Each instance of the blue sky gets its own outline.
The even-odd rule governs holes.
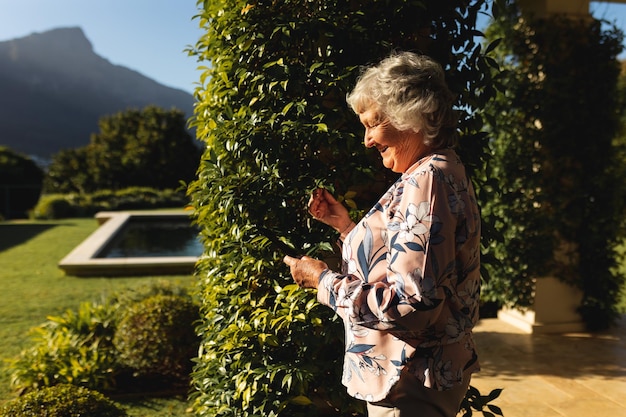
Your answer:
[[[626,3],[619,3],[603,1],[592,1],[590,7],[590,11],[595,18],[604,19],[615,24],[619,28],[626,33]],[[620,59],[626,59],[626,48],[619,56]]]
[[[124,66],[137,71],[165,85],[192,92],[199,77],[198,64],[194,57],[190,57],[183,51],[187,46],[195,44],[203,32],[199,27],[199,19],[192,19],[198,12],[195,0],[0,0],[0,42],[29,35],[34,32],[42,32],[52,29],[64,27],[80,27],[91,43],[96,53],[114,64]]]
[[[193,18],[198,12],[195,0],[0,0],[0,41],[26,36],[34,32],[40,32],[62,27],[80,27],[93,45],[95,52],[114,64],[124,66],[137,71],[165,85],[192,92],[200,74],[195,58],[187,56],[184,49],[198,40],[203,32],[198,26],[198,20]],[[626,33],[626,4],[593,1],[590,8],[594,16],[615,22]],[[620,57],[626,57],[625,52]]]

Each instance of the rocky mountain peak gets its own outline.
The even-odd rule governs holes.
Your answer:
[[[56,29],[6,41],[0,43],[0,138],[0,145],[6,145],[19,152],[46,158],[62,149],[84,146],[89,142],[91,134],[98,131],[98,120],[102,117],[132,108],[142,108],[148,105],[154,105],[167,109],[178,108],[190,117],[193,110],[193,96],[185,91],[164,86],[134,70],[112,63],[95,53],[93,46],[80,27]]]

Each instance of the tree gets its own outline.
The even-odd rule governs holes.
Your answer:
[[[180,182],[187,182],[194,178],[201,152],[200,148],[193,140],[186,128],[186,121],[182,112],[175,109],[167,111],[154,106],[149,106],[141,110],[131,109],[112,115],[102,117],[99,122],[100,131],[92,136],[90,144],[83,148],[63,151],[53,157],[46,185],[46,192],[91,192],[104,189],[116,190],[133,186],[148,187],[159,189],[174,189],[180,187]]]
[[[0,217],[8,218],[17,217],[27,217],[27,211],[36,205],[41,192],[43,177],[43,172],[32,159],[13,151],[9,147],[0,146]]]
[[[84,194],[92,190],[96,189],[88,164],[87,159],[88,152],[90,148],[86,146],[81,148],[61,150],[52,156],[52,160],[45,175],[43,189],[44,193],[75,193]]]
[[[393,48],[422,51],[438,59],[447,72],[448,83],[458,95],[458,107],[462,112],[462,153],[471,168],[482,168],[486,142],[474,110],[493,94],[488,63],[474,39],[477,14],[486,6],[484,1],[304,1],[260,1],[223,0],[197,2],[203,8],[199,22],[208,31],[189,52],[210,64],[201,78],[194,123],[199,136],[207,145],[197,178],[189,187],[206,249],[197,272],[202,281],[203,321],[199,329],[204,342],[194,375],[196,415],[222,416],[351,414],[362,406],[349,399],[340,384],[343,330],[330,310],[318,305],[313,294],[298,290],[281,261],[285,245],[315,256],[333,258],[334,235],[321,225],[311,224],[305,208],[310,189],[327,186],[354,208],[354,214],[367,210],[392,178],[387,178],[374,156],[363,148],[358,120],[345,104],[345,96],[356,80],[360,66],[384,58]]]

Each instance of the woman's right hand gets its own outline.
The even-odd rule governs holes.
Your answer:
[[[324,188],[319,188],[314,190],[309,200],[308,207],[309,213],[317,220],[332,227],[340,233],[346,231],[353,223],[346,208],[340,203]]]

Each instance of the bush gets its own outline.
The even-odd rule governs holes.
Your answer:
[[[151,188],[141,187],[130,187],[124,189],[113,191],[109,190],[99,191],[91,195],[89,199],[94,206],[103,205],[108,205],[110,210],[119,210],[142,209],[160,207],[185,206],[188,202],[183,193],[180,193],[175,190],[159,190]]]
[[[84,386],[98,390],[113,390],[115,386],[116,353],[112,343],[115,327],[115,318],[118,305],[112,304],[82,303],[77,312],[69,310],[64,315],[56,317],[48,317],[48,321],[33,330],[35,345],[21,352],[20,356],[9,364],[12,370],[12,385],[18,391],[25,392],[59,384],[71,384]]]
[[[186,382],[192,367],[192,359],[197,353],[199,342],[193,325],[199,318],[198,306],[187,298],[174,295],[156,295],[139,302],[132,304],[122,317],[114,337],[114,344],[119,352],[119,359],[122,364],[132,369],[137,377],[164,377]]]
[[[93,193],[90,197],[92,204],[114,205],[118,209],[134,209],[143,208],[147,206],[152,206],[161,199],[159,190],[143,188],[133,187],[116,191],[106,190]]]
[[[190,300],[193,298],[188,288],[170,280],[159,280],[148,284],[128,289],[111,296],[111,300],[123,306],[120,310],[124,310],[131,305],[145,300],[154,296],[161,295],[181,297]]]
[[[45,195],[41,197],[32,212],[32,216],[34,219],[45,220],[75,217],[77,213],[77,207],[72,205],[66,196],[61,194],[51,194],[49,195]]]
[[[184,193],[176,190],[159,190],[142,187],[132,187],[116,191],[110,190],[101,190],[92,194],[50,194],[42,196],[33,210],[32,215],[34,219],[45,220],[78,217],[92,216],[99,211],[108,210],[131,210],[176,207],[183,207],[188,204],[188,200]]]
[[[159,384],[171,382],[160,379],[149,387],[140,384],[121,362],[120,353],[115,347],[113,340],[120,322],[131,311],[141,311],[148,300],[161,297],[175,300],[175,303],[157,303],[160,310],[158,314],[153,312],[150,317],[157,320],[161,318],[164,322],[156,325],[151,321],[146,322],[147,328],[142,328],[144,332],[151,333],[146,343],[155,345],[158,352],[169,354],[172,362],[178,360],[176,356],[180,352],[197,350],[197,342],[190,341],[189,328],[193,334],[192,324],[198,314],[185,288],[164,281],[112,295],[102,302],[82,303],[77,312],[70,310],[58,317],[49,317],[45,323],[33,329],[33,346],[21,352],[20,356],[9,363],[13,388],[22,393],[60,384],[72,384],[110,393],[162,388]],[[167,316],[184,331],[172,329],[163,336],[163,323],[167,322]],[[180,362],[180,370],[185,367],[191,356],[185,356]],[[126,328],[125,333],[131,337],[131,333],[140,337],[144,337]],[[141,352],[148,352],[148,348],[143,347]]]
[[[77,417],[81,416],[98,417],[127,417],[127,413],[123,408],[99,393],[85,388],[71,385],[58,385],[53,387],[44,388],[33,392],[9,402],[0,409],[0,417]]]

